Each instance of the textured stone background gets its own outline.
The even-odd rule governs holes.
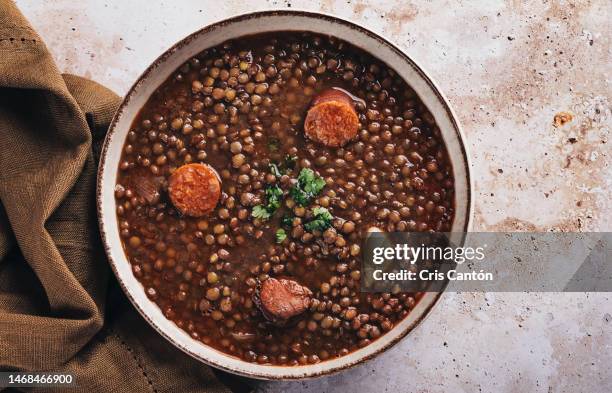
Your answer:
[[[333,1],[168,1],[132,0],[128,1],[18,0],[17,4],[45,40],[62,70],[94,79],[122,94],[153,59],[176,41],[207,24],[246,11],[275,8],[310,9],[336,14],[381,33],[406,51],[436,80],[451,102],[463,126],[471,152],[476,189],[475,231],[551,230],[566,231],[612,231],[612,172],[610,164],[611,87],[610,82],[612,3],[608,0],[578,1]],[[343,391],[428,392],[612,392],[612,294],[583,294],[447,293],[424,323],[392,349],[372,361],[335,376],[302,382],[258,384],[261,391],[339,392]],[[573,121],[557,128],[552,125],[555,114],[563,111],[573,113]]]

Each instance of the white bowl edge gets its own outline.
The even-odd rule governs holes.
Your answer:
[[[452,232],[465,232],[471,228],[472,196],[473,185],[469,172],[469,158],[463,135],[455,116],[442,93],[422,69],[398,49],[375,33],[334,16],[301,11],[263,11],[239,16],[209,26],[191,35],[164,54],[142,75],[131,89],[114,119],[104,144],[98,181],[98,205],[101,230],[106,250],[117,278],[127,295],[138,310],[158,332],[183,351],[203,362],[228,371],[255,378],[274,379],[291,379],[312,377],[341,370],[372,357],[394,343],[414,328],[427,314],[439,297],[439,293],[426,293],[409,315],[389,332],[369,345],[340,358],[326,361],[317,364],[295,367],[252,364],[218,351],[191,338],[187,333],[165,317],[157,305],[148,299],[141,284],[134,276],[121,244],[117,220],[114,193],[118,165],[122,148],[133,119],[156,88],[187,60],[204,49],[218,44],[232,38],[269,31],[291,30],[298,31],[310,31],[332,35],[350,42],[372,54],[390,66],[407,81],[433,115],[441,131],[453,165],[455,184],[456,212]]]

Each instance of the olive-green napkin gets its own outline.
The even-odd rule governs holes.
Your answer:
[[[119,101],[114,93],[96,83],[74,76],[60,74],[43,42],[10,0],[0,0],[0,371],[50,371],[73,373],[78,388],[65,388],[71,392],[219,392],[229,390],[215,378],[212,369],[192,359],[169,344],[146,323],[121,293],[108,266],[99,235],[95,207],[96,158],[93,153],[99,145]]]

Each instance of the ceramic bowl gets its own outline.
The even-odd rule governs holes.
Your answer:
[[[394,69],[415,91],[433,115],[440,128],[452,162],[456,191],[456,215],[452,228],[452,232],[463,232],[469,229],[471,219],[472,201],[468,156],[459,125],[447,101],[436,85],[419,66],[397,47],[381,36],[351,22],[328,15],[298,11],[268,11],[242,15],[210,25],[188,36],[163,53],[137,80],[126,95],[113,120],[105,140],[98,175],[97,201],[101,234],[110,263],[121,286],[135,307],[150,324],[166,339],[186,353],[205,363],[227,371],[249,377],[265,379],[295,379],[312,377],[337,372],[369,359],[389,348],[412,330],[429,313],[439,297],[441,293],[426,293],[409,315],[390,331],[369,345],[342,357],[316,364],[291,367],[253,364],[219,351],[191,338],[187,333],[165,317],[155,303],[148,299],[142,286],[134,276],[121,244],[119,233],[114,192],[119,161],[123,145],[133,120],[153,92],[178,68],[186,61],[203,50],[228,40],[256,33],[287,30],[308,31],[332,35],[349,42],[376,56]]]

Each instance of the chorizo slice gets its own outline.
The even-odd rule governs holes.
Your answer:
[[[269,278],[261,283],[255,297],[255,302],[268,320],[282,325],[290,319],[303,313],[310,305],[312,293],[307,287],[301,285],[294,280],[284,279]]]
[[[176,169],[169,178],[168,190],[171,202],[182,214],[195,217],[199,217],[205,215],[214,209],[221,195],[221,188],[219,176],[216,171],[208,165],[199,163],[190,163],[182,166]]]
[[[306,136],[315,141],[331,147],[339,147],[344,145],[356,136],[359,128],[359,120],[355,108],[353,99],[347,93],[340,89],[334,88],[330,88],[322,92],[314,98],[308,111],[306,117],[304,124],[304,129]]]

